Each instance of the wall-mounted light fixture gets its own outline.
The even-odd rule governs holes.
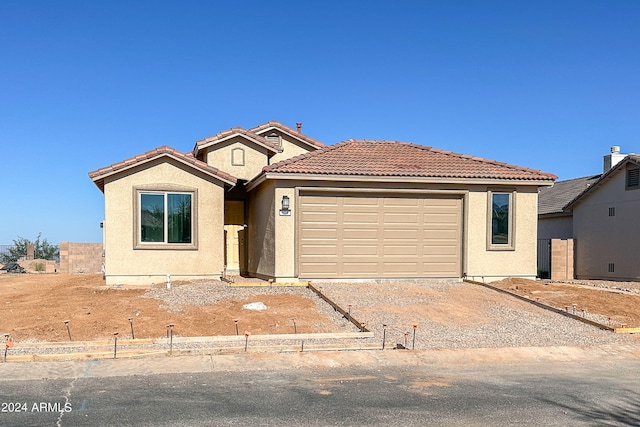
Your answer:
[[[288,196],[285,194],[282,198],[280,214],[282,216],[287,216],[291,215],[290,204],[290,200]]]

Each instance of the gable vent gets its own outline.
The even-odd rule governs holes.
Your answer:
[[[627,188],[635,188],[640,187],[640,169],[635,168],[637,169],[628,169],[627,172]]]

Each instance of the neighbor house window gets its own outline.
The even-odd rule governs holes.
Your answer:
[[[140,243],[174,244],[191,244],[193,232],[192,225],[193,221],[192,214],[192,194],[186,193],[158,192],[140,192],[139,205]]]
[[[505,192],[489,191],[489,227],[488,243],[489,249],[505,249],[509,250],[514,249],[514,192]]]
[[[635,189],[640,188],[640,170],[639,168],[635,168],[633,169],[627,169],[626,174],[626,188],[629,189]]]

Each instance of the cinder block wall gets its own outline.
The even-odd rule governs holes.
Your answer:
[[[573,239],[551,239],[551,280],[556,281],[566,281],[574,279],[574,243]]]
[[[60,255],[60,272],[67,273],[81,273],[96,274],[102,272],[103,256],[103,247],[102,243],[85,243],[61,242],[59,247]]]

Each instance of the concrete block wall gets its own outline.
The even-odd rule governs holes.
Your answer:
[[[59,247],[60,253],[60,272],[67,273],[79,273],[96,274],[102,272],[103,259],[103,247],[102,243],[87,243],[61,242]]]
[[[573,239],[551,239],[551,280],[556,281],[566,281],[574,279],[574,243]]]

